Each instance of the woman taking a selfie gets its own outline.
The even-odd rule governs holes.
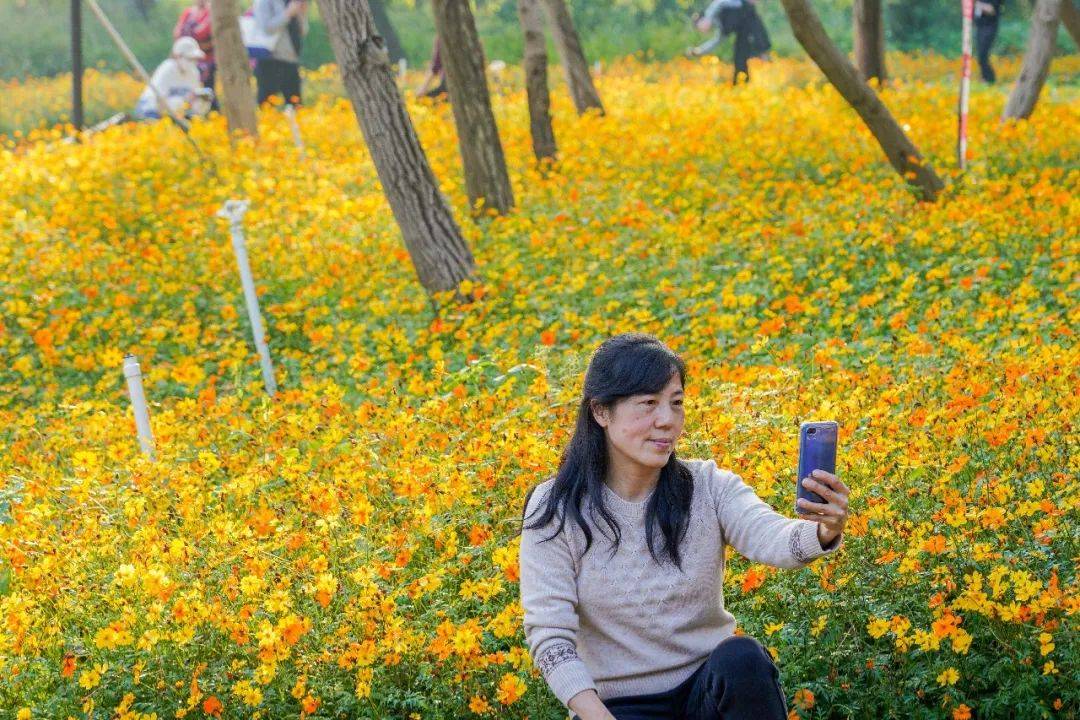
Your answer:
[[[818,471],[803,484],[827,500],[825,504],[797,501],[807,519],[791,519],[774,512],[737,474],[718,468],[713,460],[677,460],[675,448],[684,426],[683,391],[685,368],[681,359],[656,338],[636,332],[610,338],[597,349],[586,372],[575,430],[554,477],[535,487],[526,500],[520,549],[520,585],[526,637],[533,661],[556,696],[579,720],[784,719],[788,713],[778,671],[766,650],[752,637],[734,635],[736,620],[724,607],[722,588],[725,544],[751,560],[782,568],[799,568],[842,547],[842,531],[847,519],[847,488],[834,474]]]

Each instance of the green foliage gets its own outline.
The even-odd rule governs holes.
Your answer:
[[[579,0],[570,4],[589,59],[609,60],[637,53],[656,59],[670,59],[701,39],[689,22],[690,12],[704,8],[705,0]],[[0,78],[51,75],[70,70],[70,32],[68,22],[68,0],[8,0],[0,4]],[[958,53],[960,25],[955,3],[940,0],[933,2],[890,2],[887,7],[888,42],[891,49],[928,50],[953,56]],[[135,10],[134,0],[99,0],[140,61],[150,70],[168,54],[174,21],[185,3],[181,0],[159,0],[148,8],[145,18]],[[521,58],[521,38],[516,15],[516,0],[483,0],[476,8],[477,20],[488,58],[516,62]],[[388,10],[412,68],[428,62],[434,30],[429,3],[394,0]],[[126,64],[92,14],[84,8],[84,62],[88,65],[126,71]],[[814,4],[832,38],[844,49],[851,48],[851,0],[818,0]],[[1007,6],[997,47],[1001,53],[1021,52],[1024,46],[1029,10],[1027,0],[1019,0]],[[759,9],[772,34],[776,54],[787,55],[799,53],[779,1],[759,2]],[[324,24],[315,10],[304,54],[304,64],[312,69],[334,60]],[[1058,45],[1064,53],[1074,50],[1071,41],[1062,29]],[[730,53],[726,45],[720,51]]]

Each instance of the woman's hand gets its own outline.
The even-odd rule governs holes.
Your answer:
[[[848,497],[850,490],[836,475],[822,470],[814,470],[809,478],[802,480],[803,487],[814,492],[827,501],[826,503],[816,503],[804,498],[797,499],[797,505],[808,512],[803,518],[819,523],[818,537],[823,547],[834,541],[842,532],[848,518]]]
[[[568,703],[570,710],[582,720],[616,720],[603,703],[594,688],[575,694]]]

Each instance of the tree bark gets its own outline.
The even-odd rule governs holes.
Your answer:
[[[541,12],[536,0],[518,0],[518,14],[524,38],[524,55],[523,59],[527,93],[532,145],[537,160],[554,159],[557,151],[550,113],[550,99],[547,72],[548,60]]]
[[[230,134],[239,131],[254,137],[258,135],[255,95],[251,86],[251,70],[246,50],[241,36],[235,0],[211,0],[211,17],[217,75],[221,83],[222,93],[220,105],[225,115]]]
[[[1036,0],[1032,14],[1027,47],[1021,70],[1005,107],[1002,119],[1024,119],[1030,117],[1034,109],[1048,74],[1051,60],[1054,51],[1061,9],[1062,0]]]
[[[581,43],[565,0],[543,0],[551,24],[553,36],[560,56],[565,76],[578,114],[582,114],[591,109],[595,109],[604,115],[604,109],[591,77]]]
[[[875,77],[880,85],[886,80],[885,52],[885,33],[883,13],[883,0],[853,0],[853,28],[854,54],[861,77],[865,82]]]
[[[913,185],[919,188],[924,199],[934,200],[945,185],[928,164],[924,162],[918,150],[906,135],[877,95],[859,76],[854,66],[828,37],[820,20],[807,0],[781,0],[796,38],[830,82],[861,117],[898,173]]]
[[[1076,45],[1080,48],[1080,11],[1077,7],[1074,0],[1062,0],[1061,5],[1060,18],[1062,23],[1073,40]]]
[[[463,162],[467,194],[474,209],[478,200],[501,214],[513,207],[514,202],[503,151],[492,109],[485,70],[485,58],[468,0],[433,0],[433,7],[447,81],[447,87],[456,127],[460,152]]]
[[[429,293],[451,290],[472,274],[475,268],[473,257],[438,186],[399,93],[391,66],[366,0],[320,0],[320,5],[342,77],[380,180],[421,283]]]
[[[396,63],[405,56],[402,45],[394,27],[390,20],[385,8],[384,0],[369,0],[369,4],[376,27],[383,40],[391,62]]]

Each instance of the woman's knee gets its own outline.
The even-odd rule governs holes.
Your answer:
[[[773,677],[776,669],[767,651],[757,640],[749,636],[732,636],[719,643],[711,653],[709,661],[716,670],[722,670],[728,677],[758,677],[762,676]]]

